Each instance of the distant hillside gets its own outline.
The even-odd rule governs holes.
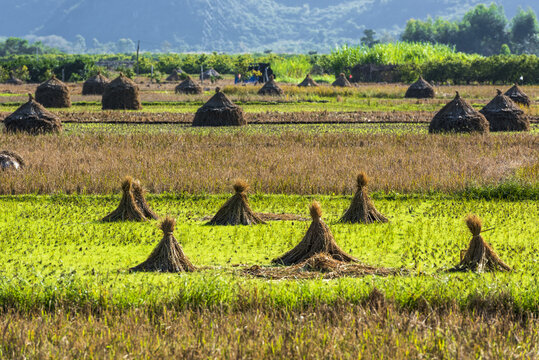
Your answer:
[[[375,29],[379,36],[398,36],[408,19],[442,16],[446,18],[456,18],[483,0],[314,0],[308,2],[304,0],[156,0],[150,1],[136,0],[18,0],[2,7],[2,20],[0,24],[0,36],[43,36],[56,35],[73,42],[77,34],[85,38],[87,46],[91,48],[94,38],[101,42],[116,41],[121,38],[140,39],[144,50],[160,49],[168,45],[171,50],[182,51],[196,50],[240,52],[270,49],[274,51],[298,51],[313,50],[326,51],[337,44],[347,43],[358,43],[364,29],[369,28]],[[513,16],[519,5],[525,8],[529,6],[538,13],[539,7],[537,0],[502,0],[497,2],[503,5],[509,18]]]

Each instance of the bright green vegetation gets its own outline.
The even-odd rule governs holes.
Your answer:
[[[293,100],[283,101],[278,98],[273,101],[266,102],[260,101],[243,103],[239,100],[237,104],[242,106],[244,112],[251,113],[256,113],[268,111],[283,112],[322,111],[340,112],[363,111],[433,111],[437,110],[441,107],[438,103],[433,103],[417,101],[404,101],[394,102],[390,100],[382,99],[341,99],[340,101],[310,102],[297,102]],[[157,112],[184,113],[195,113],[199,107],[203,105],[203,102],[195,101],[197,102],[162,102],[142,103],[143,109],[138,112]],[[98,112],[102,111],[101,104],[94,102],[87,102],[79,103],[75,102],[72,107],[59,109],[49,109],[54,112],[76,112],[85,111]],[[9,103],[7,104],[0,104],[0,111],[13,112],[22,104]],[[481,108],[485,104],[475,106]]]
[[[270,281],[246,277],[241,274],[242,266],[255,264],[268,265],[270,260],[295,245],[306,231],[309,222],[276,222],[258,226],[214,227],[204,226],[201,218],[214,213],[229,195],[164,195],[147,197],[156,213],[173,215],[179,221],[175,233],[189,258],[202,270],[191,274],[128,273],[127,269],[145,259],[162,236],[156,221],[149,223],[102,223],[98,220],[116,207],[119,201],[119,196],[6,196],[0,198],[0,261],[3,265],[0,277],[0,305],[5,309],[27,310],[36,308],[62,306],[107,309],[130,307],[158,308],[163,305],[175,307],[237,309],[259,306],[289,309],[338,303],[360,303],[375,287],[402,306],[414,308],[426,302],[433,306],[451,304],[472,309],[477,299],[496,299],[516,311],[537,311],[539,300],[538,270],[539,208],[536,201],[524,200],[520,202],[472,200],[444,196],[432,197],[375,197],[377,207],[390,218],[390,224],[358,225],[336,224],[337,220],[349,203],[350,197],[328,196],[251,195],[249,200],[254,211],[305,214],[312,199],[320,200],[324,215],[341,247],[367,264],[410,269],[410,275],[384,278],[373,276],[355,279],[296,281]],[[484,229],[494,228],[483,235],[506,263],[514,267],[514,272],[505,274],[450,274],[440,271],[458,263],[460,250],[467,248],[470,235],[463,222],[464,215],[474,212],[484,219]]]

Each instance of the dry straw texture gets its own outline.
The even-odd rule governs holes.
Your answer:
[[[98,74],[86,80],[83,84],[82,91],[82,95],[101,95],[104,93],[105,87],[109,84],[110,80],[104,76],[99,72]]]
[[[134,180],[132,184],[132,188],[133,196],[135,200],[136,204],[142,213],[147,219],[151,219],[155,220],[159,218],[157,214],[151,209],[145,198],[145,190],[142,186],[138,180]]]
[[[181,80],[181,76],[182,72],[180,69],[176,69],[172,71],[166,79],[166,81],[172,82],[179,81]]]
[[[102,110],[114,110],[118,109],[123,110],[138,110],[142,108],[139,95],[138,85],[120,72],[120,75],[106,86],[102,97]]]
[[[463,133],[476,132],[482,133],[489,132],[489,124],[485,117],[460,97],[459,92],[456,92],[455,98],[442,108],[433,118],[428,129],[430,133],[449,132]]]
[[[67,108],[71,106],[70,91],[68,87],[54,76],[52,78],[41,84],[37,88],[35,92],[35,100],[45,107],[58,108]]]
[[[256,214],[251,209],[246,194],[249,185],[244,180],[236,180],[233,186],[235,193],[218,211],[212,219],[206,224],[211,225],[249,225],[264,224],[265,222]]]
[[[376,222],[381,222],[383,223],[388,222],[388,219],[376,209],[368,194],[367,184],[368,180],[367,176],[364,172],[360,172],[357,178],[357,189],[350,206],[346,211],[339,221],[346,223],[361,223],[368,224]]]
[[[346,78],[344,73],[341,73],[338,77],[332,84],[332,86],[337,87],[350,87],[352,86],[348,80]]]
[[[201,107],[197,111],[193,120],[192,126],[239,126],[247,124],[244,118],[242,109],[236,105],[217,87],[214,96]]]
[[[507,96],[502,94],[500,90],[497,90],[497,94],[480,112],[485,116],[489,123],[490,131],[526,131],[530,130],[530,124],[528,119],[522,110]]]
[[[319,86],[310,75],[311,74],[307,74],[305,78],[302,82],[298,84],[298,87],[315,87]]]
[[[481,235],[482,224],[481,220],[477,215],[471,214],[465,220],[467,226],[472,234],[472,238],[466,251],[460,263],[449,271],[474,271],[478,272],[491,271],[509,271],[511,270],[510,266],[504,263],[498,256],[489,244],[485,242]]]
[[[511,88],[506,91],[505,95],[512,99],[515,103],[529,107],[531,105],[531,101],[529,96],[517,85],[519,84],[514,84]]]
[[[195,83],[192,78],[188,75],[187,78],[178,85],[177,85],[175,89],[175,93],[182,94],[200,94],[204,91],[203,90],[201,86]]]
[[[269,81],[268,81],[259,89],[258,94],[261,95],[273,95],[278,96],[283,95],[283,91],[275,81],[273,75],[271,75]]]
[[[176,272],[192,272],[196,270],[195,266],[192,264],[184,253],[182,247],[175,238],[173,233],[176,221],[172,218],[168,217],[162,221],[160,227],[163,232],[163,237],[159,243],[154,249],[146,261],[130,269],[135,272],[139,271]]]
[[[405,94],[405,98],[434,98],[435,94],[435,91],[432,85],[426,81],[420,76],[418,80],[412,84],[410,86],[407,90]]]
[[[357,185],[348,180],[360,168],[376,181],[369,184],[369,191],[423,192],[436,191],[450,192],[463,190],[472,184],[478,186],[493,185],[513,179],[532,184],[539,182],[539,152],[536,135],[531,133],[503,133],[488,137],[477,135],[466,136],[415,134],[400,134],[390,135],[339,133],[313,134],[290,132],[276,135],[268,134],[253,134],[240,132],[232,134],[177,134],[171,133],[118,135],[105,133],[56,136],[5,135],[0,138],[0,148],[18,152],[29,164],[25,171],[18,174],[11,172],[0,172],[0,194],[51,193],[112,193],[118,190],[118,174],[132,174],[142,182],[151,194],[165,191],[197,193],[201,192],[220,193],[229,191],[231,178],[249,178],[253,192],[299,194],[354,194]]]
[[[24,132],[34,135],[45,133],[58,132],[62,131],[62,126],[61,122],[57,116],[47,110],[40,104],[33,99],[32,95],[29,94],[28,102],[19,107],[16,111],[4,119],[4,123],[6,131],[11,133]]]
[[[276,264],[287,265],[292,265],[301,263],[319,254],[325,254],[335,260],[345,262],[355,262],[357,260],[343,251],[336,243],[330,230],[326,223],[321,219],[322,211],[319,203],[314,201],[310,207],[310,213],[312,218],[312,222],[304,237],[298,245],[283,255],[271,261]]]
[[[325,253],[319,253],[293,266],[281,267],[264,267],[257,265],[251,266],[243,271],[247,274],[253,276],[271,279],[312,279],[317,278],[332,279],[342,277],[357,277],[369,275],[375,275],[384,276],[404,273],[404,271],[394,269],[374,267],[353,262],[348,262],[336,260],[332,255]]]
[[[15,85],[20,85],[24,84],[24,82],[18,78],[13,75],[15,74],[11,74],[9,78],[6,80],[6,84]]]
[[[0,151],[0,169],[2,170],[13,169],[17,170],[21,169],[25,167],[25,163],[22,157],[17,153],[12,151],[4,150],[5,151]]]
[[[133,179],[130,177],[126,177],[122,183],[122,197],[119,206],[112,212],[106,216],[101,220],[104,222],[127,221],[143,221],[147,220],[142,211],[138,206],[133,194]]]

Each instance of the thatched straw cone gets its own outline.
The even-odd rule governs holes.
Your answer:
[[[329,228],[321,218],[322,214],[321,208],[318,202],[314,201],[310,208],[310,213],[312,218],[312,222],[307,232],[301,242],[295,247],[280,257],[271,261],[276,264],[288,265],[292,265],[300,263],[312,257],[317,254],[325,253],[332,257],[335,261],[352,262],[358,261],[346,253],[337,245]]]
[[[435,93],[434,89],[431,84],[426,81],[420,76],[418,80],[412,84],[410,86],[407,90],[405,94],[405,98],[419,98],[417,99],[426,98],[434,98]]]
[[[133,179],[130,177],[126,177],[122,183],[122,197],[119,206],[112,212],[106,216],[101,220],[104,222],[127,221],[143,221],[147,220],[142,211],[138,206],[135,200],[133,193]]]
[[[125,110],[138,110],[142,108],[139,96],[139,90],[137,84],[127,77],[120,73],[120,75],[106,86],[102,98],[102,109],[105,110],[109,109],[112,110],[118,109]]]
[[[135,272],[140,271],[145,271],[168,272],[174,273],[181,272],[192,272],[196,270],[195,266],[192,264],[184,253],[182,247],[175,238],[173,233],[176,221],[172,218],[168,217],[162,221],[160,227],[165,235],[163,237],[159,243],[154,249],[146,261],[130,269],[130,270]]]
[[[201,107],[197,111],[193,120],[192,126],[237,126],[246,125],[247,123],[244,118],[242,109],[231,101],[225,94],[221,92],[219,87],[217,86],[215,95]]]
[[[528,95],[524,93],[520,87],[515,83],[511,88],[506,91],[505,95],[512,99],[515,103],[528,107],[531,105],[531,101]]]
[[[499,88],[497,91],[497,96],[479,111],[486,117],[490,125],[490,131],[530,131],[530,123],[528,119],[524,114],[524,111],[517,106],[508,96],[503,95]]]
[[[134,198],[136,203],[138,207],[146,218],[156,220],[160,217],[151,209],[145,198],[145,191],[138,180],[134,180],[132,184],[132,189]]]
[[[10,78],[6,80],[6,84],[15,85],[22,85],[24,82],[18,78],[12,73],[11,72]]]
[[[299,87],[315,87],[319,86],[310,75],[311,74],[307,74],[305,78],[302,82],[297,85]]]
[[[82,91],[82,95],[103,95],[105,88],[110,82],[110,80],[104,76],[99,72],[94,76],[87,79],[83,84]]]
[[[443,107],[434,117],[431,122],[429,128],[429,133],[450,132],[456,132],[465,133],[474,132],[485,133],[489,132],[489,124],[485,117],[460,97],[459,93],[457,91],[454,99]]]
[[[43,83],[38,86],[35,92],[35,100],[45,107],[58,108],[66,108],[71,107],[71,104],[69,88],[61,81],[59,80],[53,75],[50,79]]]
[[[353,198],[350,206],[338,222],[347,223],[361,223],[368,224],[376,222],[381,222],[383,223],[388,222],[388,219],[376,209],[372,201],[369,196],[367,187],[368,179],[364,172],[360,172],[357,178],[357,190]]]
[[[182,71],[179,69],[174,69],[171,73],[166,79],[166,81],[172,82],[175,81],[180,81],[181,79],[181,75]]]
[[[248,189],[248,184],[244,181],[237,179],[234,185],[235,194],[222,206],[211,220],[206,225],[248,225],[265,224],[265,222],[256,214],[251,210],[246,194],[245,194]]]
[[[61,122],[57,116],[47,110],[40,104],[34,100],[31,94],[29,94],[29,100],[14,112],[4,119],[4,124],[7,132],[25,132],[36,135],[44,133],[59,132],[62,130],[62,126]]]
[[[346,78],[344,73],[340,73],[339,77],[332,83],[332,86],[339,87],[350,87],[352,86],[348,80]]]
[[[283,95],[284,92],[278,85],[275,81],[273,75],[270,75],[269,79],[258,91],[258,95],[274,95],[278,96]]]
[[[4,150],[6,151],[0,151],[0,169],[3,170],[13,169],[16,170],[23,169],[21,168],[25,167],[25,163],[23,159],[18,153],[12,151],[8,151]]]
[[[500,259],[489,244],[485,242],[480,234],[482,225],[480,218],[474,214],[468,215],[465,221],[472,234],[472,238],[468,247],[459,265],[449,270],[452,271],[474,271],[478,272],[489,271],[509,271],[512,269]]]
[[[176,86],[175,91],[176,93],[191,94],[201,94],[203,91],[202,87],[194,82],[192,78],[190,76],[186,76],[188,77],[178,85]]]

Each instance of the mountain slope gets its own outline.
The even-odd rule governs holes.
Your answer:
[[[37,36],[58,35],[72,41],[78,33],[88,40],[95,38],[102,42],[128,38],[142,41],[143,49],[158,49],[165,40],[175,49],[188,50],[244,51],[270,49],[277,51],[289,51],[310,49],[325,50],[332,46],[346,42],[358,43],[364,29],[373,28],[379,33],[388,32],[397,35],[409,18],[422,18],[440,16],[447,18],[457,18],[482,0],[314,0],[308,2],[304,0],[154,0],[150,2],[141,0],[18,0],[17,5],[3,6],[2,11],[7,15],[0,24],[0,36],[22,36],[31,34]],[[535,0],[500,0],[510,18],[515,13],[518,5],[539,10]]]

